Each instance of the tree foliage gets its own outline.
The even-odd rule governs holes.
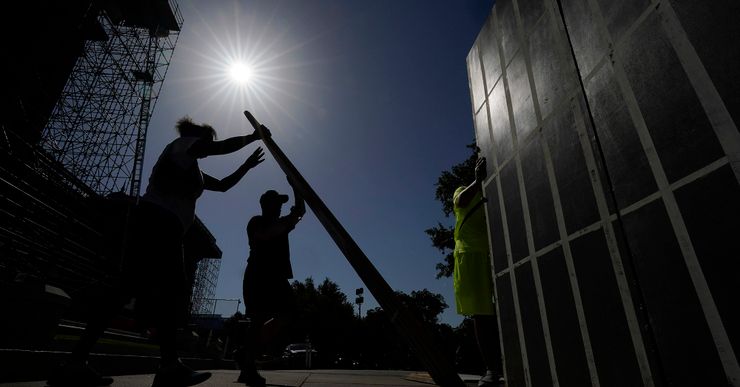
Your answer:
[[[471,154],[467,159],[460,163],[452,166],[449,170],[442,171],[435,185],[436,186],[435,197],[442,205],[442,210],[447,218],[453,211],[453,195],[456,189],[461,186],[468,186],[475,178],[475,166],[478,156],[478,149],[474,142],[466,146],[471,150]],[[438,223],[439,224],[424,231],[430,238],[433,246],[439,250],[443,255],[443,261],[436,264],[437,273],[436,278],[449,277],[452,275],[454,268],[454,259],[453,255],[454,247],[454,227],[445,225]]]
[[[438,225],[424,231],[432,239],[432,245],[440,251],[443,255],[443,261],[436,264],[437,273],[436,278],[448,277],[452,276],[454,267],[454,257],[453,253],[455,244],[454,239],[454,228],[445,226],[440,223]]]
[[[409,346],[406,339],[399,334],[388,313],[380,307],[369,309],[364,319],[356,315],[354,306],[336,283],[327,278],[317,286],[311,277],[303,281],[293,281],[292,286],[297,305],[294,323],[283,333],[281,342],[266,354],[278,360],[284,346],[290,343],[303,343],[308,339],[317,353],[313,360],[313,368],[418,370],[424,368]],[[439,317],[448,306],[443,296],[425,289],[408,292],[395,292],[400,302],[436,336],[439,351],[451,360],[455,360],[461,370],[473,370],[478,372],[480,360],[472,356],[475,343],[471,335],[471,326],[463,324],[456,328],[439,322]],[[243,343],[245,333],[244,316],[238,312],[224,323],[224,332],[219,337],[229,335],[232,343]],[[291,369],[303,367],[303,362],[278,361],[260,366],[265,367],[280,367]]]
[[[358,366],[363,368],[378,369],[423,369],[423,366],[414,355],[405,338],[400,335],[392,324],[389,314],[379,307],[368,310],[366,317],[360,322],[359,350]],[[439,316],[448,306],[442,295],[424,289],[419,291],[413,291],[409,294],[397,291],[396,295],[403,306],[420,319],[421,323],[427,326],[440,340],[438,349],[452,360],[456,347],[453,330],[449,325],[439,323]]]
[[[402,292],[396,292],[400,299],[402,304],[412,313],[421,319],[423,323],[432,324],[437,324],[439,315],[448,307],[448,305],[441,294],[433,293],[427,289],[416,291],[412,291],[410,295]]]
[[[290,333],[290,343],[301,343],[309,339],[315,349],[319,350],[318,366],[327,365],[334,361],[346,350],[346,346],[350,339],[355,318],[353,305],[348,301],[347,297],[336,283],[327,278],[319,285],[315,286],[313,279],[309,277],[303,282],[293,281],[292,285],[298,308],[294,324]]]
[[[405,339],[398,334],[388,314],[380,307],[368,310],[366,317],[361,319],[354,312],[354,307],[336,283],[327,278],[317,287],[312,278],[307,278],[304,282],[294,281],[292,285],[299,309],[295,324],[290,333],[290,342],[304,342],[307,336],[318,353],[314,367],[381,369],[419,369],[423,366],[418,362],[408,346]],[[455,348],[454,335],[451,327],[439,323],[439,316],[448,306],[442,295],[423,289],[409,293],[395,292],[404,306],[433,330],[444,330],[446,337],[445,351],[453,356]]]

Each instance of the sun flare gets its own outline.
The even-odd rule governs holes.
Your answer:
[[[232,80],[233,81],[239,84],[245,84],[250,82],[253,78],[254,74],[254,69],[249,65],[241,62],[237,62],[230,65],[229,70],[229,74]]]
[[[319,111],[323,108],[313,99],[305,98],[309,91],[321,87],[313,82],[306,75],[326,60],[322,57],[317,57],[314,45],[324,33],[319,31],[314,35],[289,34],[284,26],[275,24],[272,18],[261,17],[259,13],[242,11],[238,2],[234,2],[234,8],[212,14],[203,12],[196,6],[191,7],[195,21],[191,28],[194,37],[181,49],[186,51],[179,60],[193,65],[192,72],[181,80],[188,83],[188,90],[182,97],[199,99],[199,104],[195,111],[189,112],[194,116],[201,112],[227,118],[222,126],[235,127],[230,120],[243,120],[242,111],[249,110],[260,115],[263,121],[276,123],[289,122],[296,127],[302,126],[304,121],[296,117],[296,112],[303,111],[307,108],[311,111]],[[265,12],[277,12],[279,7],[270,1]]]

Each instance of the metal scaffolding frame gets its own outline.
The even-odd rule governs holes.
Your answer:
[[[0,130],[0,258],[0,280],[17,280],[16,274],[42,279],[47,283],[62,287],[72,295],[79,289],[89,286],[93,283],[108,283],[107,260],[99,254],[99,242],[102,238],[101,231],[94,221],[95,208],[93,199],[97,195],[44,153],[26,142],[13,132]]]
[[[183,20],[177,5],[170,1],[169,7],[176,21],[176,28],[166,27],[154,18],[147,18],[145,24],[106,9],[101,10],[97,20],[106,38],[85,41],[84,55],[79,57],[47,124],[42,134],[41,146],[71,173],[101,196],[113,192],[125,192],[134,196],[139,195],[147,128],[173,54]]]
[[[0,127],[0,178],[0,253],[0,277],[12,279],[19,273],[31,275],[75,293],[89,290],[92,284],[108,284],[117,271],[115,256],[107,257],[113,241],[104,239],[117,234],[116,223],[127,202],[104,199],[112,197],[132,199],[139,195],[147,130],[181,30],[183,19],[178,6],[173,0],[128,1],[124,0],[89,0],[80,23],[70,18],[70,23],[78,23],[72,30],[84,31],[80,52],[43,130],[38,144],[30,144],[13,132]],[[220,268],[219,259],[199,259],[204,256],[219,257],[221,253],[206,227],[196,219],[198,227],[186,241],[186,254],[195,272],[192,290],[193,311],[208,307],[208,300],[213,298]]]
[[[213,298],[220,268],[220,259],[202,259],[198,262],[193,283],[191,301],[191,314],[208,314],[212,312],[214,308],[215,299]]]

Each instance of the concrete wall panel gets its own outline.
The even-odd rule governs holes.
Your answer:
[[[624,62],[624,69],[669,182],[674,182],[681,178],[722,157],[724,153],[698,98],[666,36],[663,32],[657,14],[653,12],[634,32],[627,41],[621,55]]]
[[[477,136],[491,167],[485,190],[501,331],[509,385],[544,386],[740,386],[740,318],[735,299],[740,292],[740,247],[735,240],[740,230],[740,137],[736,123],[740,112],[740,46],[735,41],[740,31],[740,2],[729,0],[706,2],[683,0],[498,0],[468,59]]]
[[[485,196],[488,200],[486,207],[487,211],[487,217],[490,234],[490,240],[492,256],[493,272],[498,273],[509,267],[506,248],[501,209],[496,179],[485,185]]]
[[[511,387],[517,387],[526,386],[524,372],[524,368],[519,337],[519,325],[517,320],[510,276],[506,274],[496,280],[496,291],[497,297],[501,300],[499,304],[498,310],[501,338],[503,346],[503,353],[507,385]]]
[[[545,340],[542,328],[542,322],[538,307],[538,299],[535,287],[532,267],[529,262],[515,269],[517,284],[517,289],[522,320],[522,326],[525,340],[531,385],[547,385],[550,381],[550,370]]]
[[[726,165],[691,184],[678,189],[675,194],[689,231],[703,270],[728,332],[734,351],[740,351],[740,311],[737,307],[737,297],[740,293],[740,282],[737,277],[740,272],[740,244],[736,243],[740,227],[740,203],[737,199],[740,195],[740,186],[733,184],[734,177],[730,167]],[[714,187],[727,187],[718,193]]]
[[[543,291],[558,378],[560,385],[576,387],[583,386],[592,386],[582,337],[579,325],[576,308],[564,255],[562,249],[557,248],[542,256],[538,259]]]
[[[556,217],[550,186],[547,176],[545,161],[540,138],[538,137],[524,148],[522,152],[522,169],[524,184],[528,202],[535,250],[543,249],[559,239]]]
[[[721,385],[724,378],[719,359],[696,292],[693,287],[677,241],[672,229],[664,203],[657,200],[623,217],[629,251],[635,259],[638,277],[650,316],[660,356],[667,381],[675,385]]]
[[[633,341],[627,326],[625,313],[621,300],[609,252],[603,230],[599,229],[583,236],[571,242],[574,263],[578,277],[587,322],[600,382],[602,386],[633,386],[640,385],[640,374],[633,347]]]

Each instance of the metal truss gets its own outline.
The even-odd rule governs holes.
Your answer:
[[[217,284],[218,276],[220,268],[220,259],[203,259],[198,262],[196,271],[194,277],[191,300],[191,314],[195,315],[200,314],[209,314],[213,311],[215,288]]]
[[[151,115],[157,101],[179,34],[179,28],[173,31],[162,27],[138,26],[119,19],[113,20],[102,10],[97,19],[107,38],[86,41],[83,55],[78,60],[42,134],[41,146],[70,172],[97,193],[103,195],[114,192],[123,192],[132,195],[139,195],[147,130]],[[178,27],[182,25],[182,17],[176,5],[170,2]]]

